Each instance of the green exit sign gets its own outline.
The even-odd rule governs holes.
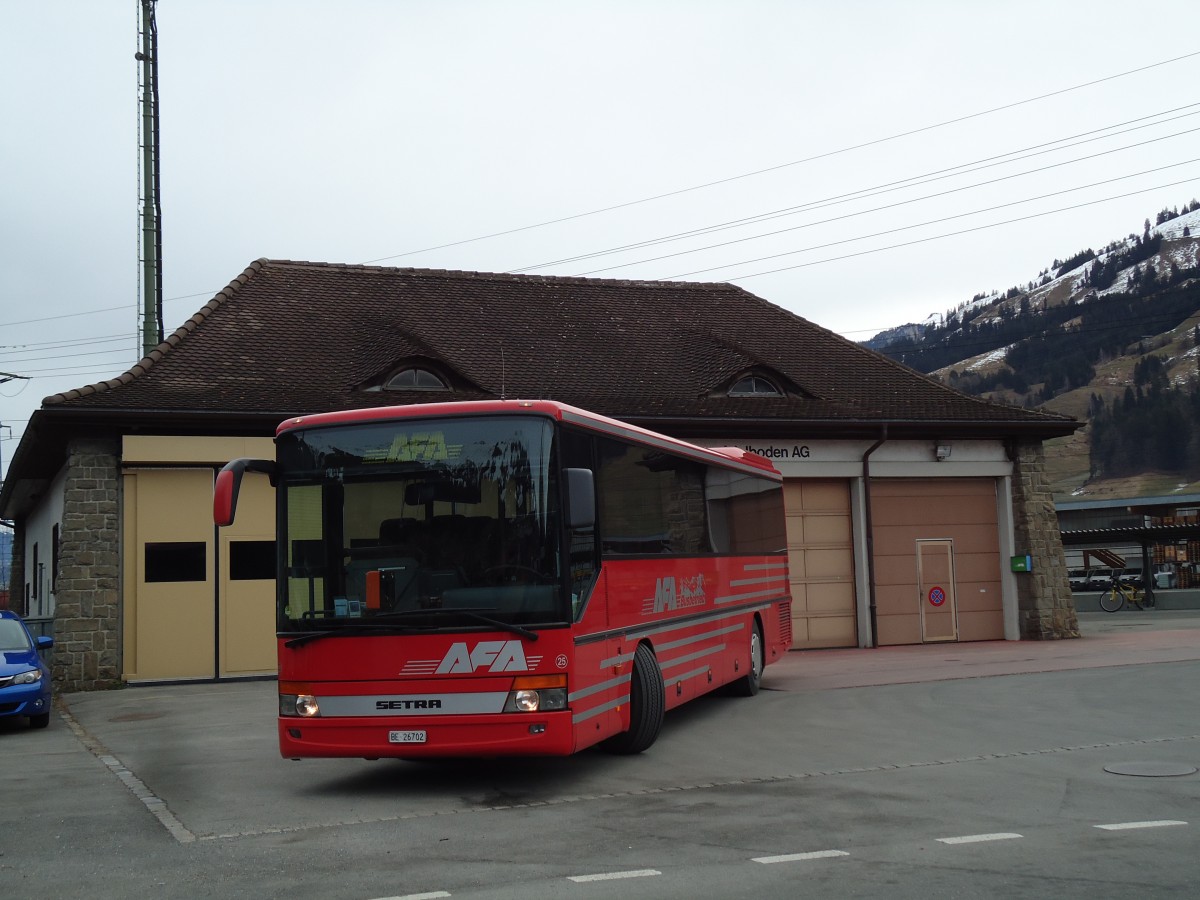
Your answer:
[[[1024,555],[1020,556],[1012,556],[1010,560],[1012,572],[1028,572],[1032,571],[1032,559],[1031,555]]]

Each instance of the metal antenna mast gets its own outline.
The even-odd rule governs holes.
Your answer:
[[[141,216],[140,245],[142,269],[142,355],[147,355],[160,343],[163,326],[162,303],[162,242],[160,192],[159,105],[155,0],[140,0],[139,31],[142,49],[135,55],[141,64],[139,81],[141,172],[140,198]]]

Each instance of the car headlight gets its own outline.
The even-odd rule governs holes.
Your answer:
[[[31,684],[40,682],[42,679],[42,673],[39,668],[19,673],[14,676],[11,683],[15,685],[22,684]]]

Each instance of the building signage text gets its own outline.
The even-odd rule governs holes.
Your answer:
[[[744,448],[747,452],[751,452],[769,459],[810,459],[810,446],[798,444],[788,445],[772,445],[758,446],[747,444]]]

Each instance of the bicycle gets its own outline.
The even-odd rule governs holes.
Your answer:
[[[1153,597],[1147,597],[1142,589],[1121,581],[1114,575],[1109,585],[1101,595],[1099,601],[1101,609],[1107,612],[1116,612],[1127,604],[1137,609],[1142,610],[1153,607]]]

